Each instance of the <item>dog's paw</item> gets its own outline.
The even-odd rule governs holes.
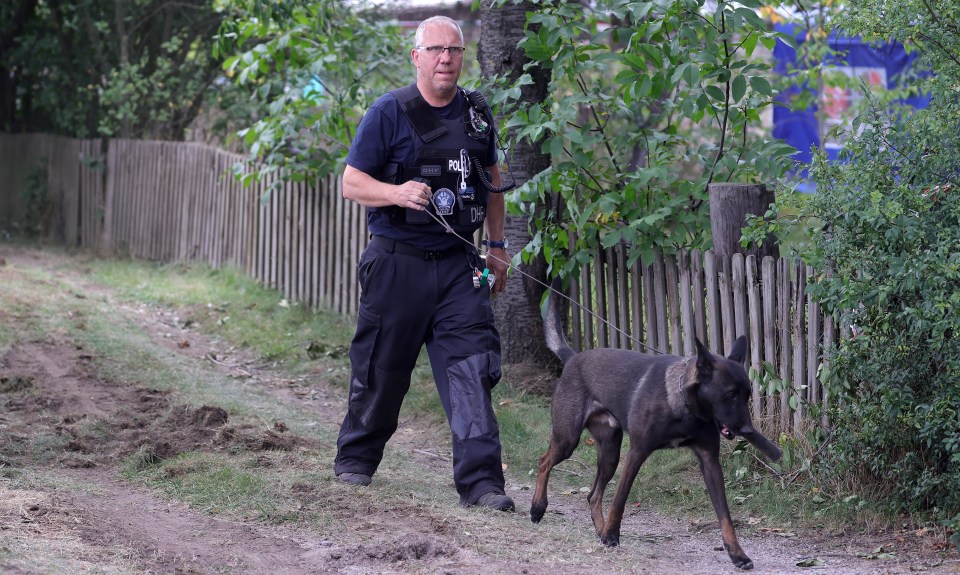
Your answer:
[[[754,565],[752,561],[749,557],[744,555],[736,557],[731,557],[733,562],[736,567],[742,570],[749,570],[753,569]]]
[[[615,547],[619,546],[619,533],[614,534],[607,534],[600,537],[602,544],[608,547]]]
[[[532,505],[530,512],[530,518],[533,523],[538,524],[541,520],[545,514],[546,506],[542,506]]]

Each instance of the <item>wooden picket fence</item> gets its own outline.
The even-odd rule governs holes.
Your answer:
[[[198,261],[215,268],[234,266],[291,300],[352,316],[358,310],[357,263],[368,236],[364,208],[342,199],[337,176],[313,184],[281,183],[272,192],[270,181],[243,187],[230,171],[243,157],[201,144],[126,140],[77,140],[36,134],[22,135],[0,134],[0,229],[15,229],[25,220],[29,202],[22,193],[29,174],[42,174],[47,187],[44,225],[52,239],[70,245],[162,262]],[[571,288],[571,340],[578,349],[605,346],[679,355],[695,354],[694,337],[716,353],[726,353],[740,334],[749,336],[749,365],[754,376],[753,413],[767,428],[796,434],[824,421],[809,416],[808,407],[825,405],[828,399],[818,379],[823,350],[834,343],[838,334],[832,318],[823,314],[804,288],[815,271],[790,259],[716,258],[712,252],[686,252],[658,257],[649,265],[629,265],[623,245],[598,252]]]
[[[25,222],[31,199],[27,195],[26,183],[31,176],[40,176],[45,183],[46,209],[42,214],[37,214],[52,239],[72,245],[94,245],[102,232],[98,212],[102,190],[100,140],[79,140],[53,136],[34,135],[16,136],[0,134],[0,228],[17,228]]]
[[[356,263],[367,239],[364,210],[355,203],[342,200],[337,177],[313,184],[284,183],[268,194],[272,181],[243,186],[230,171],[243,157],[197,143],[126,140],[75,140],[39,134],[20,135],[0,134],[0,228],[16,229],[25,219],[29,201],[22,194],[27,176],[40,170],[46,175],[47,215],[43,218],[52,238],[67,244],[156,261],[200,261],[214,267],[233,266],[291,299],[314,307],[323,306],[344,314],[356,314],[359,294],[356,279]]]

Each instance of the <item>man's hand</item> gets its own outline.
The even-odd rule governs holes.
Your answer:
[[[415,180],[411,180],[394,187],[394,191],[393,203],[401,207],[419,210],[425,210],[430,203],[432,196],[432,192],[428,184]]]
[[[505,289],[509,267],[510,257],[504,248],[490,248],[487,253],[486,262],[487,267],[495,274],[496,280],[492,288],[492,293],[497,294]]]

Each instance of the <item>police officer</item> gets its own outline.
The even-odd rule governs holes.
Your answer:
[[[504,211],[493,119],[483,99],[458,87],[465,52],[462,32],[456,21],[437,15],[419,24],[410,58],[417,70],[416,83],[381,96],[364,115],[348,154],[342,182],[343,196],[366,206],[371,239],[360,260],[358,274],[361,291],[357,328],[350,350],[352,371],[347,412],[339,434],[334,472],[342,482],[368,486],[383,456],[385,445],[397,428],[399,413],[420,349],[426,344],[436,385],[452,432],[453,474],[462,505],[514,511],[514,502],[505,494],[498,427],[491,401],[491,390],[501,378],[500,338],[493,321],[489,294],[503,291],[509,259],[503,233]],[[468,240],[479,227],[485,226],[486,263]]]

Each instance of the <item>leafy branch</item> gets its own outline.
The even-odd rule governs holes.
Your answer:
[[[528,20],[528,32],[521,45],[534,66],[551,73],[549,98],[534,110],[509,95],[519,93],[519,84],[499,88],[500,113],[518,136],[539,143],[555,157],[550,169],[510,195],[514,213],[530,215],[534,241],[523,254],[529,260],[543,245],[549,264],[571,273],[596,250],[620,244],[627,246],[629,264],[650,258],[655,250],[669,251],[683,247],[707,247],[710,227],[701,207],[707,196],[707,185],[721,178],[753,181],[781,176],[794,150],[780,142],[759,137],[760,110],[771,105],[774,92],[768,78],[769,64],[753,56],[759,42],[770,48],[783,36],[768,30],[749,2],[722,1],[710,8],[703,0],[651,0],[631,3],[624,0],[604,2],[585,14],[576,2],[546,1]],[[561,217],[535,208],[539,205],[564,206]],[[559,194],[560,202],[549,201],[551,194]]]

